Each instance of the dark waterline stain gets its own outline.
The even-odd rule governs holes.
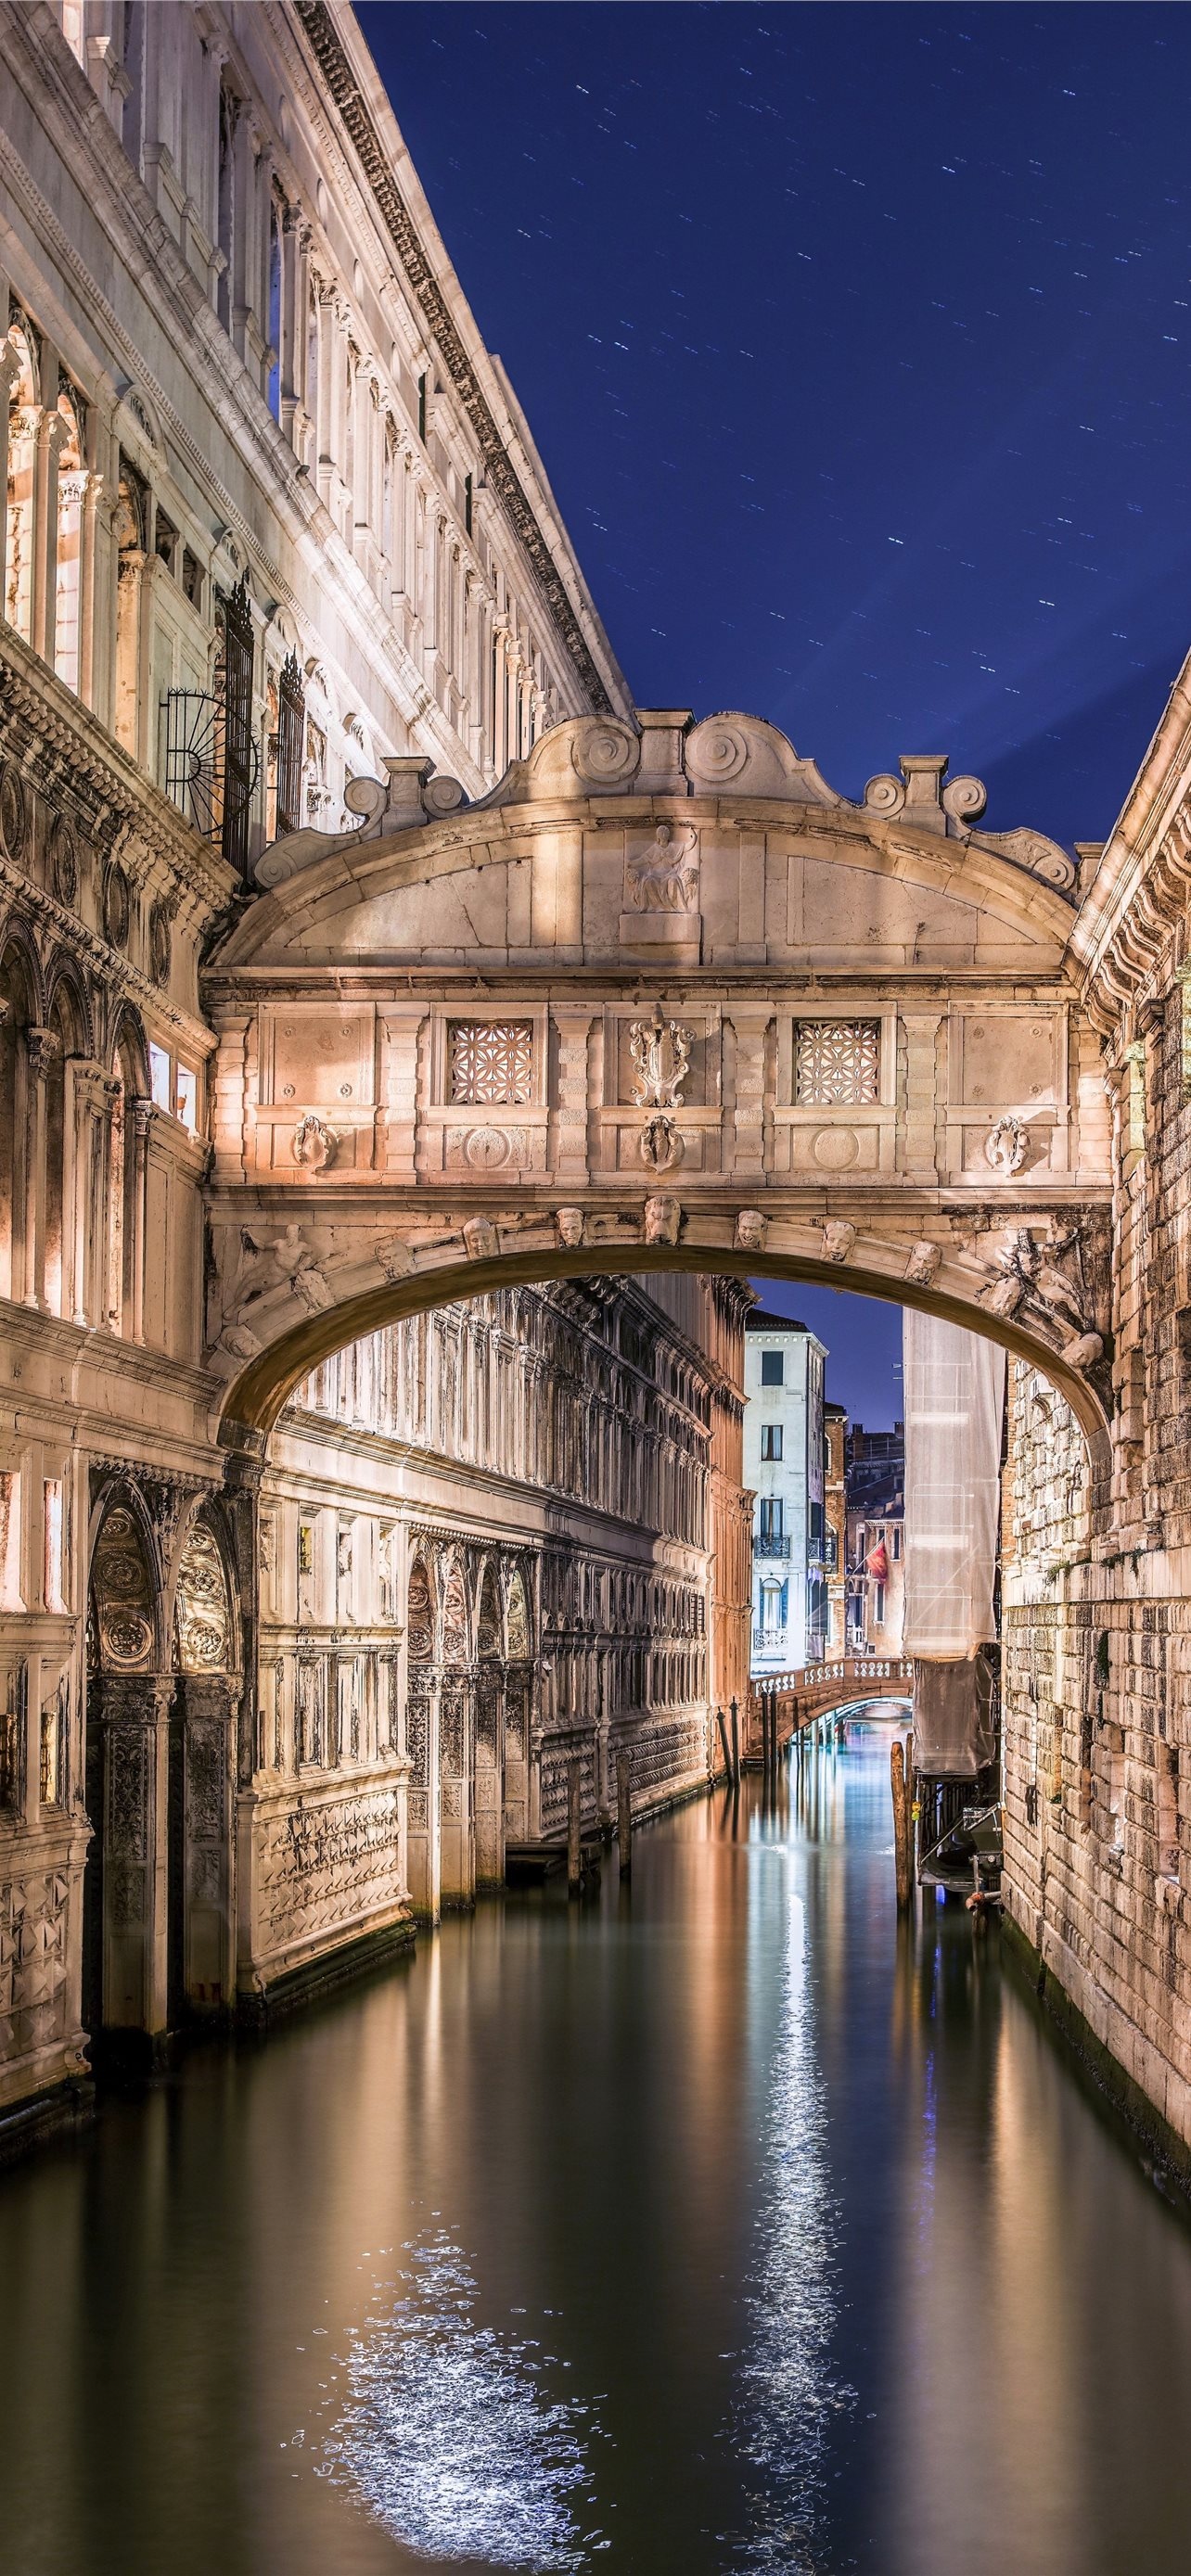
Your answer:
[[[1070,2072],[1029,2001],[961,1911],[929,1908],[911,1937],[898,1931],[892,1902],[886,1738],[856,1735],[842,1752],[810,1757],[766,1808],[757,1785],[680,1812],[638,1838],[631,1890],[608,1872],[598,1905],[574,1908],[552,1894],[493,1902],[422,1944],[416,1963],[339,1998],[258,2049],[206,2050],[141,2100],[109,2100],[92,2135],[0,2179],[0,2331],[9,2366],[0,2429],[4,2576],[182,2576],[477,2576],[499,2567],[839,2576],[853,2567],[904,2576],[1113,2576],[1183,2567],[1191,2502],[1184,2391],[1191,2385],[1191,2238]]]

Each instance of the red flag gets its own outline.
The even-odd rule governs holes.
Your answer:
[[[881,1540],[865,1559],[865,1571],[882,1583],[888,1579],[889,1569],[889,1562],[885,1543]]]

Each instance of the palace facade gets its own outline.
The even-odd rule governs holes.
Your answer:
[[[747,1509],[740,1490],[742,1288],[686,1280],[512,1293],[449,1309],[346,1350],[294,1393],[258,1491],[222,1449],[205,1344],[204,1207],[215,1036],[200,995],[200,960],[280,836],[357,824],[377,780],[475,797],[560,717],[629,703],[507,378],[478,336],[349,10],[64,2],[1,13],[5,507],[0,572],[0,1375],[0,2103],[27,2129],[62,2105],[99,2029],[156,2042],[188,2014],[264,2008],[270,1993],[503,1877],[505,1846],[557,1828],[571,1753],[582,1759],[587,1822],[604,1817],[616,1748],[631,1742],[642,1809],[706,1781],[711,1708],[747,1674]]]

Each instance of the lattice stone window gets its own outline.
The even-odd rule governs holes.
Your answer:
[[[506,1021],[487,1023],[469,1021],[452,1023],[449,1032],[450,1096],[451,1102],[478,1105],[509,1105],[526,1103],[531,1099],[533,1030],[531,1021]]]
[[[856,1105],[879,1100],[880,1029],[878,1020],[798,1021],[796,1028],[796,1104],[817,1106]]]

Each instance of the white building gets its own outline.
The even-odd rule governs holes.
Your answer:
[[[747,1317],[745,1355],[744,1484],[754,1491],[752,1669],[755,1675],[799,1668],[825,1655],[828,1629],[825,1516],[824,1345],[802,1323],[757,1309]]]

